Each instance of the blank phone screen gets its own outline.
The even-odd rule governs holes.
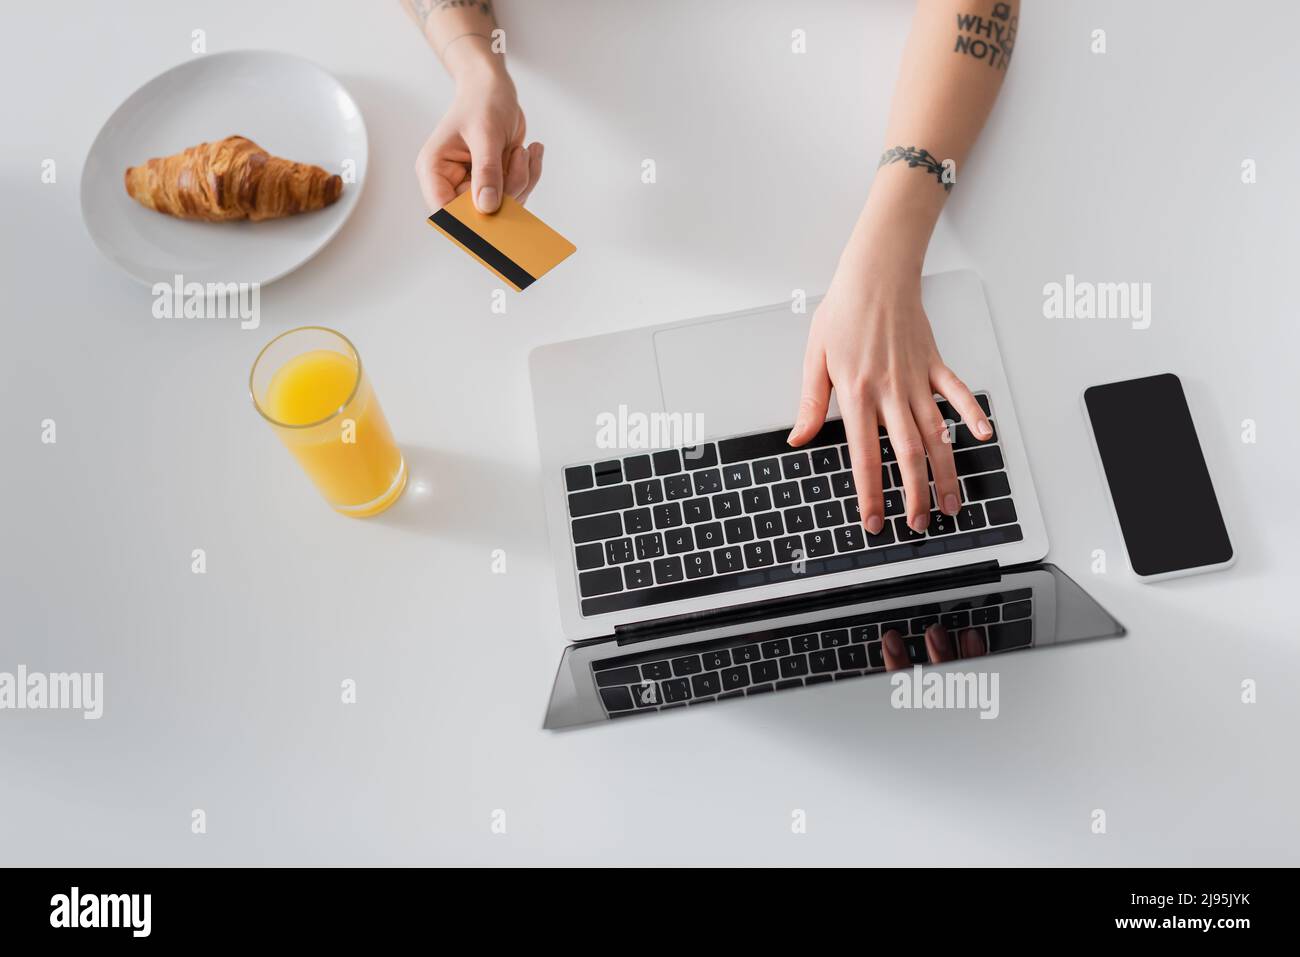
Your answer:
[[[1170,373],[1092,387],[1085,391],[1085,403],[1131,564],[1136,574],[1148,576],[1226,563],[1232,558],[1233,551],[1194,427],[1180,380]]]

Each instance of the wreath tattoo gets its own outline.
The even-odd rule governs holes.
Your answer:
[[[886,165],[905,160],[909,168],[921,167],[927,172],[933,174],[947,192],[951,191],[953,183],[944,179],[944,165],[925,149],[919,149],[913,146],[904,147],[896,146],[885,151],[882,155],[878,165],[878,169]]]

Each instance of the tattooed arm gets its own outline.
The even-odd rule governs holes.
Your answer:
[[[454,80],[456,91],[452,104],[416,157],[416,173],[426,205],[432,212],[472,187],[475,205],[484,213],[498,210],[503,190],[524,203],[541,175],[543,146],[535,142],[525,147],[526,123],[504,61],[504,38],[498,30],[490,0],[403,0],[403,5]]]
[[[813,318],[804,363],[803,388],[791,445],[801,445],[815,436],[824,419],[832,387],[837,395],[847,432],[862,520],[869,533],[881,533],[885,519],[877,425],[885,425],[902,473],[908,526],[920,532],[930,525],[930,499],[925,465],[928,454],[940,510],[950,516],[960,510],[959,491],[947,430],[933,397],[936,392],[947,398],[978,439],[990,437],[991,429],[970,392],[939,356],[921,301],[920,278],[927,245],[946,197],[995,100],[1012,54],[1020,0],[919,0],[898,76],[882,155],[867,200],[840,259],[828,292]]]

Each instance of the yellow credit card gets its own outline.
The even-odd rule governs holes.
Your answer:
[[[468,190],[429,217],[428,222],[518,291],[522,291],[574,252],[577,248],[509,196],[505,196],[498,211],[492,214],[483,214],[477,210]]]

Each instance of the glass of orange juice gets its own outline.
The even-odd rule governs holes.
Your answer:
[[[268,343],[257,356],[250,374],[250,393],[256,410],[267,420],[330,505],[345,516],[364,517],[381,513],[401,496],[407,479],[406,465],[354,345],[341,333],[322,327],[302,327],[285,332]]]

